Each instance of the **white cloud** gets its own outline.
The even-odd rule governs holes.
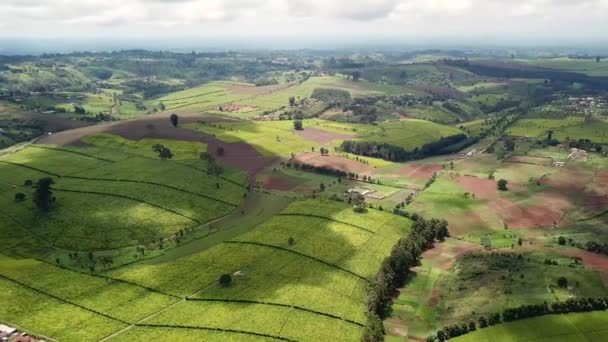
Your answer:
[[[411,35],[506,35],[547,34],[577,36],[600,35],[608,29],[608,0],[323,0],[0,0],[0,35],[7,37],[31,36],[126,35],[143,35],[198,34],[202,32],[215,35],[247,36],[254,35],[329,34],[333,33]]]

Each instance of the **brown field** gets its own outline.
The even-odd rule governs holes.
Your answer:
[[[415,164],[411,165],[408,165],[401,168],[397,171],[397,174],[418,179],[423,180],[429,179],[434,173],[443,170],[443,166],[438,164]]]
[[[555,223],[559,223],[565,211],[571,207],[571,202],[565,195],[559,192],[551,191],[539,195],[539,201],[543,205],[535,205],[524,207],[518,205],[497,190],[496,181],[468,176],[460,176],[456,178],[459,184],[468,191],[475,194],[478,199],[484,200],[489,207],[495,210],[498,215],[509,228],[552,227]],[[523,191],[523,187],[513,183],[509,184],[510,191],[517,192]]]
[[[83,146],[81,139],[86,136],[101,133],[115,134],[130,140],[140,140],[146,138],[163,139],[200,142],[208,144],[208,151],[214,154],[218,147],[223,147],[225,151],[223,156],[216,158],[223,163],[242,170],[252,175],[273,163],[275,158],[261,156],[251,145],[244,143],[227,143],[220,141],[209,135],[203,133],[171,126],[166,114],[145,117],[138,119],[85,127],[59,133],[41,138],[39,143],[46,144]],[[180,116],[180,123],[196,122],[209,119],[209,117],[191,114],[193,115]]]
[[[298,185],[298,183],[293,181],[286,177],[272,176],[266,179],[263,183],[263,187],[270,190],[289,191],[295,189]]]
[[[553,162],[553,158],[543,157],[523,156],[519,155],[515,155],[505,160],[505,162],[516,163],[530,164],[534,165],[551,166]]]
[[[336,140],[345,140],[354,138],[350,135],[329,132],[314,128],[306,128],[302,130],[296,130],[295,132],[301,137],[310,141],[316,142],[322,144],[328,144]]]
[[[356,161],[338,156],[331,155],[323,156],[318,153],[304,153],[296,156],[294,159],[296,162],[315,166],[319,167],[323,166],[337,170],[356,173],[359,174],[371,174],[374,170],[374,168]]]

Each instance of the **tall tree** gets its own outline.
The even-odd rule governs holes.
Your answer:
[[[33,200],[37,207],[41,210],[46,211],[50,210],[53,203],[55,199],[51,190],[51,185],[55,183],[51,177],[46,177],[41,179],[37,182],[36,189],[34,193],[34,197]]]
[[[171,113],[170,120],[171,124],[176,128],[179,122],[179,118],[177,114],[173,113],[172,115]]]

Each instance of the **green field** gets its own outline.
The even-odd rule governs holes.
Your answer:
[[[599,62],[596,62],[595,58],[591,59],[581,59],[559,58],[553,59],[523,60],[517,60],[527,64],[545,68],[548,68],[581,73],[591,76],[595,76],[599,77],[604,76],[608,76],[608,63],[605,59]]]
[[[513,322],[505,323],[483,329],[458,337],[451,339],[451,341],[460,342],[488,342],[492,341],[501,342],[530,341],[549,342],[560,341],[569,342],[602,341],[608,339],[608,331],[605,326],[608,322],[608,313],[604,312],[592,312],[590,313],[579,313],[560,315],[550,315]]]
[[[375,130],[375,132],[369,135],[364,133],[359,136],[361,140],[372,142],[385,143],[403,148],[407,150],[413,150],[416,148],[435,141],[440,138],[460,134],[463,132],[457,128],[442,125],[422,120],[408,119],[394,122],[385,122],[378,125],[379,130]]]

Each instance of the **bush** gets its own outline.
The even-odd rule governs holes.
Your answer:
[[[222,274],[219,279],[219,282],[220,286],[224,287],[228,287],[231,285],[232,281],[232,276],[229,274]]]
[[[498,190],[503,191],[508,191],[508,181],[504,179],[500,179],[497,183],[497,186]]]
[[[26,195],[23,193],[16,193],[14,197],[15,202],[22,202],[26,199]]]
[[[557,283],[560,288],[567,288],[568,286],[568,282],[567,278],[566,278],[562,276],[558,278]]]
[[[560,245],[565,245],[566,243],[566,238],[562,236],[561,235],[558,239],[559,246]]]
[[[303,122],[300,120],[295,120],[293,123],[295,131],[296,130],[303,130]]]

